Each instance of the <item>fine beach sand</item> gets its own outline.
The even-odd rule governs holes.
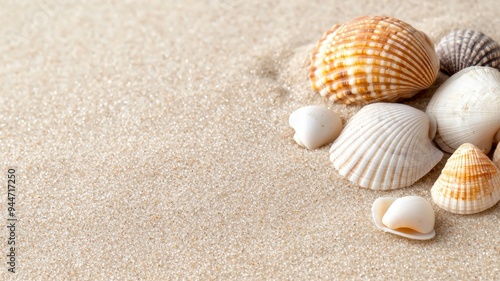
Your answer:
[[[450,155],[446,155],[430,173],[411,187],[381,193],[357,187],[339,176],[328,159],[329,145],[313,151],[304,150],[293,141],[293,131],[288,124],[289,113],[305,105],[324,105],[340,113],[344,124],[361,107],[331,104],[310,89],[307,71],[308,57],[317,40],[333,25],[364,15],[389,15],[400,19],[427,33],[435,43],[453,28],[475,28],[500,42],[500,7],[496,1],[340,1],[239,1],[219,0],[197,1],[22,1],[5,1],[0,9],[0,161],[4,189],[0,198],[0,249],[0,280],[341,280],[353,279],[492,280],[500,277],[500,209],[498,205],[482,213],[468,216],[452,215],[433,205],[436,215],[436,237],[429,241],[414,241],[384,233],[375,227],[370,212],[372,201],[381,196],[420,195],[430,200],[430,189]],[[7,169],[16,168],[16,273],[7,272],[8,237],[7,222]],[[448,77],[441,74],[433,87],[404,102],[423,111],[436,88]]]

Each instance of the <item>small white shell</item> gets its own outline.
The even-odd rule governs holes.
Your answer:
[[[289,124],[295,131],[294,139],[300,146],[305,147],[310,150],[312,150],[334,141],[338,136],[342,129],[342,122],[340,116],[336,113],[321,106],[307,106],[298,109],[291,114],[289,118]]]
[[[493,143],[496,142],[500,132],[500,70],[488,67],[473,66],[462,70],[452,76],[438,88],[427,106],[426,113],[435,117],[437,124],[437,132],[435,140],[440,147],[447,152],[452,153],[461,145],[465,143],[472,143],[487,154],[490,150]]]
[[[435,220],[434,210],[429,202],[423,198],[418,196],[407,196],[402,198],[388,197],[381,197],[375,200],[372,206],[372,215],[376,226],[383,231],[391,233],[408,238],[420,240],[427,240],[433,238],[435,234],[434,226]]]
[[[344,176],[352,182],[360,186],[376,190],[386,190],[409,186],[425,175],[441,160],[443,153],[430,142],[435,132],[435,126],[432,119],[423,112],[408,105],[393,103],[374,103],[364,107],[352,118],[348,122],[339,137],[332,145],[330,151],[330,159],[340,175]]]

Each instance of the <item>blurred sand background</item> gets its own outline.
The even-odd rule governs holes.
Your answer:
[[[420,195],[430,200],[430,190],[449,154],[426,176],[411,187],[388,192],[377,192],[357,187],[340,178],[328,158],[329,145],[313,151],[304,150],[292,140],[293,130],[287,125],[290,112],[305,105],[324,105],[342,114],[344,124],[360,107],[330,104],[310,89],[307,73],[307,59],[318,38],[333,25],[363,15],[391,15],[403,20],[428,34],[435,43],[452,28],[470,28],[479,30],[500,41],[500,7],[497,1],[239,1],[219,0],[197,1],[0,1],[0,171],[5,176],[9,167],[17,168],[17,263],[15,275],[7,272],[7,189],[0,195],[0,218],[1,280],[313,280],[380,279],[491,280],[500,277],[500,206],[470,217],[454,215],[436,208],[436,237],[429,241],[413,241],[383,233],[374,226],[369,208],[378,196]],[[442,74],[433,87],[404,102],[423,110],[436,87],[447,77]]]

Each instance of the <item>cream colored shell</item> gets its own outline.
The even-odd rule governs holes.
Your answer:
[[[469,143],[465,143],[456,150],[448,160],[440,175],[431,190],[432,199],[438,206],[447,211],[459,214],[471,214],[483,211],[495,205],[500,199],[500,171],[493,163],[480,149]]]
[[[469,29],[453,30],[442,38],[436,46],[436,51],[439,57],[440,61],[441,70],[449,75],[452,75],[465,68],[472,66],[487,66],[499,69],[500,71],[500,45],[490,37],[481,32]]]
[[[490,151],[492,144],[497,142],[500,135],[500,72],[493,68],[476,66],[474,67],[469,67],[453,75],[438,88],[427,106],[426,112],[435,117],[437,124],[437,134],[435,140],[438,145],[444,150],[451,153],[463,143],[471,143],[478,147],[486,153]]]
[[[322,106],[307,106],[298,109],[291,114],[289,118],[289,124],[295,131],[294,140],[301,146],[311,150],[318,148],[335,140],[342,130],[342,123],[340,115]]]
[[[410,98],[418,92],[431,86],[439,74],[439,60],[433,46],[428,36],[404,22],[394,18],[378,16],[364,16],[343,24],[337,24],[324,34],[323,38],[319,41],[311,57],[310,77],[313,89],[333,101],[346,104],[363,104],[381,101],[393,102],[405,98]]]
[[[330,148],[330,159],[340,175],[344,176],[352,182],[360,186],[376,190],[386,190],[409,186],[425,175],[441,160],[443,153],[431,143],[435,130],[435,126],[425,113],[408,105],[393,103],[374,103],[364,107],[354,116],[348,122],[340,135]]]
[[[495,149],[493,157],[493,161],[496,166],[500,168],[500,145],[497,145],[496,149]]]
[[[430,203],[424,198],[417,196],[407,196],[402,198],[388,197],[381,197],[375,200],[372,206],[372,216],[377,227],[383,231],[402,236],[408,238],[422,240],[432,239],[435,235],[434,224],[435,226],[435,216],[434,211]]]

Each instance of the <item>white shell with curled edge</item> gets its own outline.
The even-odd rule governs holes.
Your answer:
[[[493,143],[498,142],[500,127],[500,70],[488,67],[473,66],[462,70],[452,76],[438,88],[427,106],[426,113],[435,117],[437,124],[437,132],[435,140],[440,147],[447,152],[452,153],[461,145],[465,143],[471,143],[487,154],[490,150]]]
[[[425,113],[408,105],[391,103],[374,103],[364,107],[354,116],[348,122],[340,135],[330,148],[330,159],[340,175],[344,176],[352,182],[360,186],[376,190],[387,190],[410,186],[430,171],[443,157],[443,153],[430,142],[435,132],[435,125],[432,118],[428,117]]]
[[[322,106],[307,106],[298,109],[291,114],[289,118],[289,124],[295,131],[294,139],[300,146],[305,147],[310,150],[312,150],[334,141],[338,136],[342,129],[342,122],[340,116],[336,113]]]
[[[435,217],[433,209],[430,203],[422,197],[416,196],[407,196],[402,198],[388,197],[381,197],[375,200],[372,206],[372,216],[377,227],[382,230],[394,234],[408,238],[420,240],[427,240],[433,238],[435,234],[434,226],[435,222]]]

